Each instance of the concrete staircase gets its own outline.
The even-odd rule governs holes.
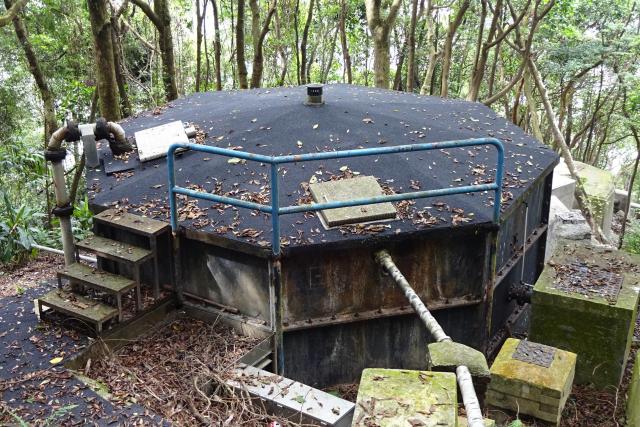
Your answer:
[[[42,321],[45,312],[44,307],[93,325],[98,333],[102,332],[104,325],[113,320],[124,321],[123,295],[134,291],[136,312],[143,309],[142,292],[141,293],[143,264],[152,263],[153,278],[152,283],[154,299],[158,299],[160,294],[158,238],[170,230],[169,224],[163,222],[111,209],[94,216],[94,230],[97,234],[76,243],[76,262],[63,268],[57,272],[58,288],[36,299],[37,314]],[[80,250],[95,254],[98,261],[97,268],[80,262],[78,254]],[[118,237],[112,238],[100,234],[119,236],[136,235],[147,243],[139,246],[121,241]]]

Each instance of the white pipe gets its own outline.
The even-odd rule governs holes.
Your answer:
[[[389,253],[385,250],[380,250],[375,255],[376,261],[391,275],[394,280],[402,289],[408,300],[431,334],[437,342],[446,341],[452,341],[439,324],[412,288],[393,261]],[[466,366],[458,366],[456,370],[456,376],[466,411],[469,427],[484,427],[484,423],[482,414],[469,370]]]
[[[41,245],[37,244],[30,245],[34,248],[38,249],[38,250],[47,252],[60,255],[64,255],[64,252],[61,250]],[[93,264],[97,263],[97,258],[84,255],[80,254],[79,257],[82,260]]]
[[[466,366],[458,366],[456,369],[456,375],[458,384],[465,408],[467,417],[468,425],[471,427],[484,427],[484,422],[480,406],[473,384],[471,374]]]
[[[398,268],[396,266],[388,252],[384,249],[375,254],[376,260],[392,277],[395,281],[402,289],[405,295],[418,315],[422,320],[430,333],[437,342],[444,341],[451,341],[451,339],[444,331],[437,321],[432,315],[428,309],[422,302]]]

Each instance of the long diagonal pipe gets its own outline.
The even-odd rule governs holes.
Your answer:
[[[399,269],[398,269],[390,255],[386,250],[381,250],[375,253],[375,259],[382,268],[389,273],[396,283],[403,291],[409,302],[425,325],[430,333],[437,342],[452,340],[444,331],[440,325],[417,295]],[[468,420],[469,427],[483,427],[484,423],[479,402],[474,388],[470,372],[466,366],[458,366],[456,369],[456,375],[458,384],[463,400]]]

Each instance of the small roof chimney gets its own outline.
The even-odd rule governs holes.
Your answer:
[[[307,90],[307,99],[305,104],[311,106],[319,106],[324,104],[323,97],[322,98],[323,92],[323,86],[320,84],[310,84],[306,86]]]

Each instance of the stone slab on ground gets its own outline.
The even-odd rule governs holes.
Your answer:
[[[629,387],[628,395],[626,417],[627,415],[627,423],[629,427],[640,427],[640,352],[637,353],[635,360],[632,375]]]
[[[481,406],[483,405],[487,388],[491,378],[491,374],[485,357],[483,353],[465,345],[451,341],[443,341],[428,344],[427,359],[427,366],[430,371],[447,372],[455,373],[457,367],[462,365],[467,367],[471,374],[475,390]],[[460,393],[458,394],[459,401],[461,399]]]
[[[491,368],[491,381],[487,395],[487,404],[529,415],[555,424],[559,423],[563,408],[570,393],[575,372],[576,355],[559,349],[555,350],[550,366],[546,367],[516,359],[513,357],[520,343],[519,339],[509,338],[502,347]]]
[[[457,401],[457,387],[455,373],[385,369],[365,369],[362,374],[358,392],[356,407],[353,420],[353,426],[365,426],[374,425],[382,427],[417,425],[428,427],[433,426],[450,426],[454,427],[458,426]]]
[[[362,176],[355,178],[315,183],[310,184],[309,189],[316,203],[322,203],[353,200],[369,198],[383,195],[381,186],[373,176]],[[322,210],[320,213],[325,223],[329,227],[347,224],[359,223],[396,218],[396,209],[392,203],[380,203],[377,204]]]
[[[618,387],[622,377],[631,345],[639,298],[640,282],[640,257],[630,255],[624,252],[591,247],[584,243],[560,241],[555,254],[544,269],[535,286],[532,298],[532,312],[529,338],[534,341],[577,353],[576,384],[594,384],[597,388]],[[597,267],[604,270],[617,270],[623,279],[615,302],[610,295],[598,293],[605,288],[605,283],[598,283],[593,287],[588,287],[583,283],[578,283],[575,293],[556,288],[562,266],[583,263],[585,270],[593,274]]]
[[[459,416],[458,419],[458,427],[468,427],[468,420],[467,418],[463,416]],[[485,427],[494,427],[496,426],[496,422],[492,419],[484,418],[483,421]]]

